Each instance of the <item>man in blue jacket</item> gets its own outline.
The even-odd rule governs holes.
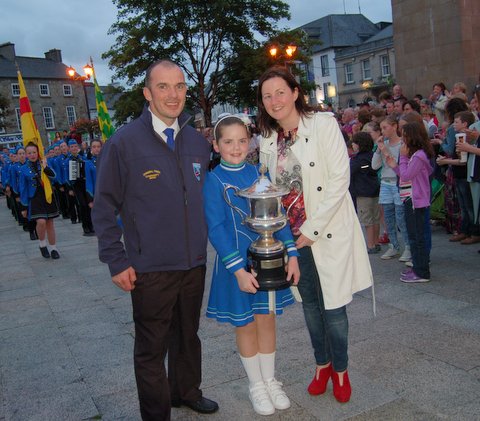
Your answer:
[[[201,382],[201,344],[197,334],[205,280],[207,233],[202,201],[202,186],[209,161],[210,145],[194,128],[188,125],[189,117],[183,113],[187,89],[183,72],[178,65],[168,60],[159,60],[147,69],[143,93],[148,103],[140,117],[120,129],[106,142],[98,161],[97,180],[92,217],[98,239],[100,260],[108,264],[113,282],[122,289],[131,292],[135,330],[134,363],[142,420],[169,420],[171,407],[185,405],[198,412],[212,413],[218,410],[218,404],[202,396],[199,386]],[[168,378],[163,365],[168,350]],[[117,213],[122,219],[123,231],[117,223]]]

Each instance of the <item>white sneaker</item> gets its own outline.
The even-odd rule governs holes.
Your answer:
[[[394,248],[392,244],[389,244],[387,251],[381,256],[381,259],[387,260],[391,259],[399,254],[399,250]]]
[[[267,385],[263,382],[256,382],[253,386],[249,387],[249,398],[254,408],[255,412],[261,415],[269,415],[274,414],[275,408],[273,404],[267,391]]]
[[[274,378],[269,380],[265,381],[266,388],[272,402],[275,408],[281,410],[288,409],[291,405],[290,401],[286,394],[282,388],[283,384],[275,379]]]
[[[406,261],[405,264],[406,266],[411,268],[413,267],[413,263],[410,259],[409,261]]]
[[[411,252],[409,247],[407,245],[404,250],[404,251],[399,259],[399,261],[404,262],[410,261],[412,258]]]

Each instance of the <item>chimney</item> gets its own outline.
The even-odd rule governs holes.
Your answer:
[[[9,42],[8,43],[0,44],[0,56],[2,56],[6,59],[12,62],[14,62],[16,57],[15,50],[15,46],[13,43]]]
[[[52,49],[47,52],[44,53],[47,60],[50,60],[55,62],[62,63],[62,59],[61,50],[56,49]]]

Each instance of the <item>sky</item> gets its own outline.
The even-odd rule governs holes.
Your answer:
[[[16,56],[44,57],[44,53],[52,49],[59,49],[62,53],[62,60],[64,64],[75,67],[78,73],[82,74],[82,68],[92,56],[98,82],[101,86],[110,83],[114,72],[108,68],[108,62],[101,59],[101,55],[110,49],[115,42],[115,36],[108,34],[109,29],[116,20],[117,9],[111,0],[49,0],[45,1],[31,0],[0,0],[0,44],[8,42],[15,43]],[[359,13],[359,7],[362,14],[375,23],[381,21],[392,21],[391,4],[390,0],[283,0],[290,5],[291,21],[280,21],[278,26],[295,28],[330,14]]]

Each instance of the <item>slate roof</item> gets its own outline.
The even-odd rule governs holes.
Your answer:
[[[366,43],[373,42],[385,39],[386,38],[393,37],[393,25],[391,24],[367,40]]]
[[[69,79],[66,73],[67,66],[65,64],[46,59],[47,58],[39,58],[16,56],[16,61],[24,79],[32,78],[39,79],[45,78],[46,79]],[[15,63],[1,56],[0,57],[0,78],[17,78],[17,69]]]
[[[302,26],[299,28],[304,30],[314,39],[318,39],[322,43],[313,47],[313,53],[334,48],[339,48],[361,44],[379,32],[379,28],[362,14],[332,14],[316,20]]]

